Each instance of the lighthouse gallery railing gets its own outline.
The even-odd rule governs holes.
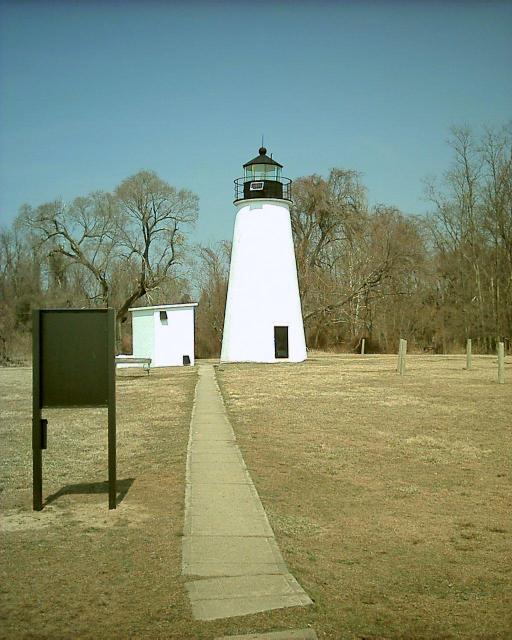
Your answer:
[[[279,199],[292,200],[292,192],[291,188],[292,180],[285,177],[281,177],[276,180],[262,179],[258,180],[257,178],[248,181],[246,177],[242,177],[234,180],[235,194],[235,201],[245,199],[247,191],[244,186],[252,182],[257,183],[279,183],[282,187],[282,196],[279,196]],[[254,190],[252,197],[257,197],[257,192]]]

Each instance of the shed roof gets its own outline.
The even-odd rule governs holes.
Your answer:
[[[185,303],[171,304],[150,306],[129,308],[128,311],[132,312],[144,310],[160,310],[176,308],[193,307],[198,306],[198,302],[192,302],[190,303]]]

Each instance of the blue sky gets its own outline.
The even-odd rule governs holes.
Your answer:
[[[171,184],[191,189],[200,196],[200,216],[193,240],[205,242],[231,238],[234,217],[232,180],[241,174],[241,165],[256,154],[264,132],[267,149],[284,165],[283,174],[292,178],[313,173],[326,175],[332,166],[360,170],[371,203],[384,202],[410,213],[425,213],[422,178],[447,170],[451,158],[446,142],[450,126],[466,124],[478,131],[485,125],[499,127],[512,119],[512,2],[243,2],[99,2],[7,2],[0,0],[0,221],[10,223],[23,202],[36,205],[60,196],[66,200],[100,189],[112,190],[121,180],[143,168],[152,169]]]

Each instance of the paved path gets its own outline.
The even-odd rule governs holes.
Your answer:
[[[195,619],[206,620],[244,615],[279,608],[312,604],[311,600],[289,572],[279,550],[264,510],[234,437],[216,381],[213,365],[199,365],[199,374],[190,429],[187,464],[182,574],[197,577],[186,584]]]
[[[313,629],[303,629],[301,630],[293,630],[281,632],[273,632],[258,634],[251,634],[231,636],[224,636],[215,640],[318,640],[316,633]]]

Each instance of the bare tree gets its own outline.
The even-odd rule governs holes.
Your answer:
[[[427,185],[427,196],[434,206],[430,222],[430,230],[437,258],[439,289],[443,296],[439,304],[445,310],[452,306],[446,333],[457,338],[460,342],[471,335],[484,349],[490,349],[500,335],[510,332],[512,317],[510,310],[512,299],[512,161],[511,132],[506,129],[500,132],[487,131],[480,141],[469,128],[453,128],[449,143],[453,151],[452,165],[439,184],[431,180]]]
[[[383,285],[406,264],[411,264],[411,256],[418,251],[417,232],[396,209],[381,206],[372,211],[368,209],[365,190],[356,171],[333,169],[327,180],[315,175],[295,181],[294,200],[291,212],[303,309],[303,315],[310,344],[317,347],[326,342],[335,342],[348,337],[353,343],[372,331],[372,303],[381,296],[392,294]],[[413,235],[415,239],[412,245],[409,241]],[[402,293],[395,289],[393,295]]]
[[[119,308],[117,314],[119,322],[125,321],[129,307],[138,299],[161,286],[170,275],[173,268],[183,261],[187,227],[196,223],[198,208],[198,197],[189,190],[177,190],[150,171],[142,171],[123,181],[115,191],[120,208],[116,233],[123,258],[138,265],[137,278],[130,292]]]
[[[498,131],[486,130],[480,150],[483,162],[484,184],[482,191],[483,227],[490,240],[490,290],[492,295],[495,336],[503,336],[512,326],[512,125]]]
[[[29,335],[31,318],[31,309],[33,305],[39,303],[42,297],[41,280],[41,272],[44,267],[44,259],[26,234],[19,220],[15,220],[10,229],[0,229],[0,364],[18,363],[23,360],[30,348]]]
[[[86,197],[76,198],[69,206],[58,200],[35,208],[25,206],[21,215],[61,272],[69,265],[77,265],[88,276],[84,284],[89,304],[112,305],[114,296],[117,302],[118,346],[121,338],[121,323],[126,320],[128,310],[138,299],[163,286],[183,259],[187,227],[196,221],[199,200],[191,191],[175,189],[150,171],[142,171],[123,181],[113,194],[98,192]],[[114,276],[120,270],[133,276],[124,280],[124,297],[119,301],[119,291],[113,292]],[[58,257],[64,257],[67,264],[57,264]]]
[[[198,262],[196,270],[196,279],[199,286],[199,302],[196,319],[196,329],[197,335],[196,346],[198,354],[202,357],[219,356],[221,348],[228,281],[228,275],[231,250],[231,243],[225,241],[213,246],[199,246],[198,251]]]

